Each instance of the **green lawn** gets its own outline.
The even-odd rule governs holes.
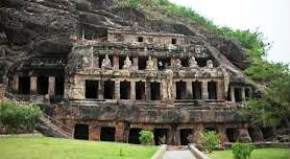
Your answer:
[[[104,142],[83,141],[75,140],[60,139],[40,137],[23,138],[11,137],[7,137],[5,138],[0,138],[0,158],[3,159],[150,159],[157,149],[157,147],[153,146],[143,146],[135,145]],[[124,154],[120,157],[120,153]]]
[[[290,149],[286,149],[272,148],[265,148],[261,149],[255,149],[252,154],[251,159],[290,159]],[[234,159],[231,150],[227,150],[225,151],[215,151],[211,154],[208,156],[212,159]]]

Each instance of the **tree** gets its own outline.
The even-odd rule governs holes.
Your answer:
[[[139,134],[139,142],[140,140],[141,144],[146,145],[148,145],[152,143],[153,141],[154,136],[152,132],[150,131],[142,130]]]

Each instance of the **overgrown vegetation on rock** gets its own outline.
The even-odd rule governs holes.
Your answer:
[[[40,109],[36,106],[31,104],[27,105],[26,104],[22,104],[10,101],[7,101],[0,104],[0,132],[2,129],[3,133],[28,133],[33,131],[35,127],[35,125],[41,113]]]

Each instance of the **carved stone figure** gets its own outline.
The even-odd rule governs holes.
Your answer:
[[[111,69],[112,67],[111,61],[108,55],[107,54],[103,60],[102,59],[102,63],[101,67],[104,69]]]
[[[176,59],[175,62],[175,67],[178,68],[182,68],[181,60],[180,59]]]
[[[192,56],[189,60],[189,64],[190,68],[197,68],[198,66],[197,62],[194,56]]]
[[[155,70],[155,66],[154,62],[151,57],[150,55],[147,61],[146,70]]]
[[[212,60],[208,60],[207,63],[207,68],[214,68],[213,61]]]
[[[169,100],[172,99],[173,85],[173,71],[170,69],[166,69],[165,71],[167,75],[167,81],[166,79],[167,83],[167,95]]]
[[[128,56],[127,56],[124,62],[123,69],[130,69],[132,65],[132,62]]]

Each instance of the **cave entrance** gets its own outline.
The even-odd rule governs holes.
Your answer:
[[[181,145],[189,145],[187,144],[191,143],[192,139],[193,129],[181,129],[180,132],[180,137]]]
[[[198,81],[194,81],[196,82],[192,82],[192,88],[193,92],[192,90],[193,94],[193,99],[201,99],[202,97],[202,83]]]
[[[272,141],[271,140],[274,136],[275,132],[274,134],[274,129],[270,127],[262,127],[261,129],[264,139],[264,140],[268,141]]]
[[[145,100],[146,97],[145,92],[145,82],[139,81],[140,82],[136,82],[136,90],[135,88],[136,94],[136,99],[139,100]]]
[[[29,95],[30,93],[30,77],[26,76],[22,76],[24,77],[19,77],[19,86],[18,93],[24,95]]]
[[[103,141],[115,141],[115,131],[116,131],[114,127],[102,127],[101,129],[100,140]]]
[[[242,92],[241,88],[234,88],[234,94],[236,103],[237,102],[242,102]]]
[[[91,99],[97,99],[98,97],[98,90],[99,82],[94,80],[87,80],[85,81],[86,89],[85,87],[86,91],[85,94],[86,98]]]
[[[49,78],[50,77],[44,76],[39,76],[37,79],[37,93],[40,95],[44,95],[48,94]]]
[[[140,56],[139,58],[138,56],[138,69],[141,70],[145,70],[146,68],[148,58],[144,56]]]
[[[104,98],[107,99],[114,99],[115,93],[114,95],[115,89],[115,82],[110,80],[108,80],[104,82]]]
[[[129,137],[128,142],[132,144],[140,144],[139,137],[139,133],[140,133],[142,129],[136,128],[131,128],[129,132]]]
[[[238,129],[234,128],[229,128],[227,129],[226,130],[226,134],[229,141],[230,142],[236,142],[237,141],[239,136],[239,132]]]
[[[77,139],[84,140],[88,140],[89,138],[89,126],[86,124],[76,124],[74,130],[74,138]]]
[[[64,94],[64,77],[60,76],[57,76],[55,79],[55,94],[61,96],[65,95]]]
[[[154,128],[154,139],[155,145],[167,144],[168,142],[168,137],[169,129],[160,128],[156,128],[155,130]]]
[[[176,99],[186,99],[186,82],[180,81],[178,82],[176,82]]]
[[[123,99],[130,99],[131,87],[131,83],[127,81],[124,81],[120,82],[120,98]]]
[[[160,100],[160,83],[158,82],[154,82],[150,83],[150,90],[151,92],[150,91],[151,96],[151,100]]]
[[[217,98],[217,82],[211,81],[209,82],[208,83],[208,91],[209,99],[216,100]]]

